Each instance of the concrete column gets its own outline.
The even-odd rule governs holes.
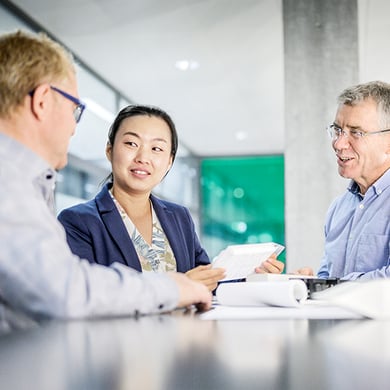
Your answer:
[[[358,83],[358,49],[357,0],[283,0],[285,79],[285,140],[286,248],[287,270],[292,271],[307,264],[317,270],[323,251],[323,227],[327,208],[332,200],[344,191],[348,184],[348,180],[339,178],[335,157],[325,129],[328,124],[333,122],[337,107],[337,96],[346,87]]]

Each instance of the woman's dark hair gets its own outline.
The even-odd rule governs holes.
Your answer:
[[[108,142],[113,146],[117,132],[123,120],[127,118],[141,115],[145,116],[156,117],[160,118],[165,121],[169,128],[171,133],[171,150],[172,162],[174,161],[176,154],[178,146],[178,137],[175,125],[172,119],[166,112],[159,108],[154,106],[136,105],[129,105],[124,108],[119,112],[111,126],[109,130],[108,137]]]
[[[108,137],[108,142],[112,147],[114,144],[116,135],[123,120],[130,117],[139,116],[145,116],[161,118],[168,126],[170,130],[171,136],[171,148],[172,164],[175,158],[178,146],[178,137],[175,125],[173,121],[169,115],[164,111],[156,106],[138,105],[129,105],[124,108],[120,110],[111,126],[109,130]],[[105,182],[113,180],[112,173],[103,181]]]

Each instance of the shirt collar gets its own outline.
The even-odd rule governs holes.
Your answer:
[[[47,179],[56,177],[56,171],[43,159],[37,154],[18,141],[0,132],[0,156],[3,156],[9,159],[12,155],[12,163],[15,168],[23,174],[26,179],[33,181],[38,178],[42,177]]]
[[[390,186],[390,169],[388,169],[377,181],[372,184],[369,188],[373,188],[374,192],[375,191],[376,195],[380,195],[384,190]],[[355,195],[359,195],[361,196],[359,187],[357,183],[353,180],[352,179],[348,187],[348,190]]]

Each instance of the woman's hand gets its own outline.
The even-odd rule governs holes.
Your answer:
[[[211,264],[207,265],[198,266],[186,272],[186,275],[191,279],[199,282],[205,285],[210,290],[208,291],[213,291],[217,286],[218,281],[225,277],[225,269],[221,268],[212,268]]]
[[[276,255],[271,255],[270,257],[263,262],[260,266],[255,268],[255,273],[274,273],[279,274],[283,272],[284,268],[284,263],[276,258]]]

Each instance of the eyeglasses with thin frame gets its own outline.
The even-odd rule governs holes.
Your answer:
[[[76,106],[73,112],[74,120],[75,118],[76,123],[80,123],[79,122],[86,107],[86,105],[77,98],[58,88],[51,85],[50,84],[50,88],[60,94],[67,99],[71,101],[76,104]],[[33,96],[35,89],[31,91],[29,93],[30,96]]]
[[[357,140],[361,139],[366,136],[383,133],[388,132],[390,131],[390,129],[381,130],[372,132],[368,132],[363,130],[352,129],[348,131],[344,130],[335,124],[332,124],[327,127],[327,131],[332,141],[339,139],[341,135],[352,139]]]

